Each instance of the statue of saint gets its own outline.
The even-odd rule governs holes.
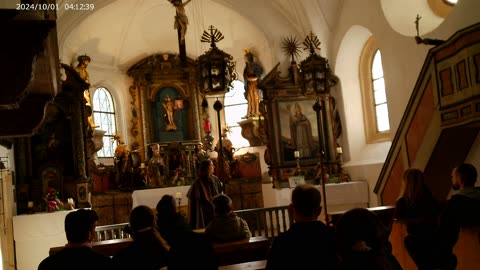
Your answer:
[[[81,55],[77,58],[78,62],[78,63],[76,67],[74,68],[80,76],[86,83],[90,83],[89,80],[89,75],[87,71],[88,66],[91,61],[90,57],[86,55]],[[83,94],[84,94],[85,103],[86,107],[86,111],[88,119],[89,126],[91,129],[95,129],[97,127],[94,123],[92,113],[93,115],[93,111],[91,102],[89,89],[85,89]]]
[[[263,73],[263,68],[258,64],[254,60],[254,56],[249,50],[245,50],[245,55],[246,65],[243,74],[245,82],[245,91],[246,91],[245,95],[248,102],[247,117],[260,116],[259,107],[259,103],[260,101],[258,85],[259,83],[260,77]]]
[[[176,130],[177,128],[174,121],[175,105],[170,96],[167,96],[166,99],[166,103],[163,103],[163,106],[165,110],[166,122],[166,130],[169,131]]]
[[[164,187],[165,185],[164,179],[165,171],[165,165],[164,160],[161,155],[160,152],[160,146],[157,144],[155,144],[151,146],[153,153],[153,155],[148,162],[148,170],[147,168],[148,181],[149,185],[153,186],[157,186]]]

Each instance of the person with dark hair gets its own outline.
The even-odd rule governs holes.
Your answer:
[[[224,242],[235,241],[243,239],[247,239],[252,236],[247,223],[243,218],[237,216],[233,211],[232,200],[227,194],[220,194],[213,197],[212,202],[214,209],[214,219],[206,226],[205,234],[214,242]]]
[[[402,269],[398,262],[392,254],[388,244],[388,230],[376,214],[364,208],[354,208],[344,213],[337,222],[335,236],[336,248],[339,259],[337,270],[400,270]]]
[[[111,261],[109,257],[95,251],[89,246],[90,242],[94,239],[96,223],[99,218],[97,214],[94,210],[81,209],[68,213],[65,219],[65,229],[66,237],[68,242],[62,250],[44,259],[38,266],[38,270],[52,270],[56,269],[60,270],[69,269],[110,269]]]
[[[177,212],[174,197],[170,195],[164,195],[159,201],[156,206],[157,212],[157,224],[159,232],[166,240],[170,246],[170,250],[167,256],[169,270],[176,269],[217,269],[218,267],[213,247],[211,242],[204,234],[193,232],[190,226],[186,220],[181,214]]]
[[[441,265],[439,269],[455,269],[457,264],[456,256],[453,253],[453,249],[458,239],[461,227],[467,227],[480,225],[480,200],[480,188],[475,186],[477,179],[477,170],[472,164],[466,163],[462,163],[454,168],[451,174],[452,184],[452,188],[455,192],[448,201],[440,219],[440,226],[438,234],[441,241],[441,251],[438,257],[441,261]]]
[[[158,232],[156,226],[154,213],[152,209],[143,205],[141,205],[134,208],[131,213],[127,231],[132,235],[133,243],[113,257],[113,269],[134,269],[157,270],[167,265],[167,253],[170,248],[166,241],[161,236]]]
[[[216,195],[223,193],[223,184],[217,176],[213,175],[214,169],[214,163],[209,159],[201,161],[198,171],[198,175],[196,179],[192,184],[187,194],[189,215],[191,227],[194,229],[205,228],[208,223],[212,220],[214,215],[213,211],[213,207],[211,203],[212,198]]]
[[[295,187],[292,193],[291,202],[289,209],[292,214],[294,222],[288,230],[282,233],[272,240],[272,244],[267,257],[266,269],[311,269],[315,268],[320,269],[334,269],[336,262],[336,256],[333,229],[318,219],[321,212],[321,193],[316,187],[310,184],[303,184]]]
[[[428,269],[434,269],[436,261],[434,249],[437,246],[435,233],[438,226],[438,220],[441,209],[440,203],[434,197],[425,182],[424,176],[421,170],[412,168],[405,171],[403,175],[401,193],[400,197],[396,201],[394,217],[397,221],[406,225],[407,235],[404,240],[405,246],[410,256],[417,266],[419,270]]]
[[[180,234],[187,232],[192,232],[191,226],[186,218],[182,214],[177,211],[176,205],[176,201],[174,196],[166,194],[160,199],[156,206],[157,214],[157,226],[160,233],[170,245],[177,239]]]

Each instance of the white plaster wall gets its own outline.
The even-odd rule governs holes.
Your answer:
[[[389,110],[390,123],[393,139],[419,75],[430,46],[417,45],[412,37],[404,36],[393,30],[385,18],[379,1],[357,0],[346,0],[344,4],[337,30],[331,41],[333,49],[329,61],[334,64],[334,71],[339,77],[342,85],[336,90],[340,92],[339,107],[345,124],[342,139],[344,147],[344,154],[345,168],[353,179],[362,179],[368,181],[372,193],[390,146],[390,142],[366,144],[358,72],[359,56],[365,42],[370,35],[375,35],[382,54],[382,61],[384,72]],[[443,23],[428,36],[432,38],[448,38],[456,31],[472,24],[480,21],[480,1],[470,0],[462,0],[453,10]],[[376,194],[370,194],[371,206],[375,206]],[[411,23],[414,30],[414,23],[415,18],[411,18]]]

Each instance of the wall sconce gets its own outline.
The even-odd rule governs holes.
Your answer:
[[[199,85],[199,89],[203,96],[210,95],[223,95],[230,90],[232,81],[236,79],[235,66],[235,62],[232,61],[233,57],[230,55],[217,48],[216,43],[222,40],[225,36],[212,25],[208,28],[209,32],[204,31],[200,42],[210,42],[211,48],[197,59],[197,74]],[[214,108],[217,113],[219,136],[218,163],[219,174],[218,177],[223,181],[227,179],[224,174],[225,173],[223,165],[224,164],[223,157],[222,131],[220,117],[220,112],[224,107],[218,99],[214,104]],[[208,126],[207,135],[205,138],[207,142],[214,139],[209,132],[210,126],[209,122],[204,127]],[[202,107],[207,104],[205,97],[202,103]],[[210,121],[207,117],[206,121]]]

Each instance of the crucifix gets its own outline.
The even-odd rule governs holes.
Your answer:
[[[180,0],[167,0],[175,7],[176,11],[174,26],[174,29],[177,29],[178,35],[179,46],[179,50],[180,58],[182,65],[186,65],[186,54],[185,39],[185,35],[187,30],[188,22],[188,18],[186,15],[185,10],[185,6],[192,0],[188,0],[184,3]]]

